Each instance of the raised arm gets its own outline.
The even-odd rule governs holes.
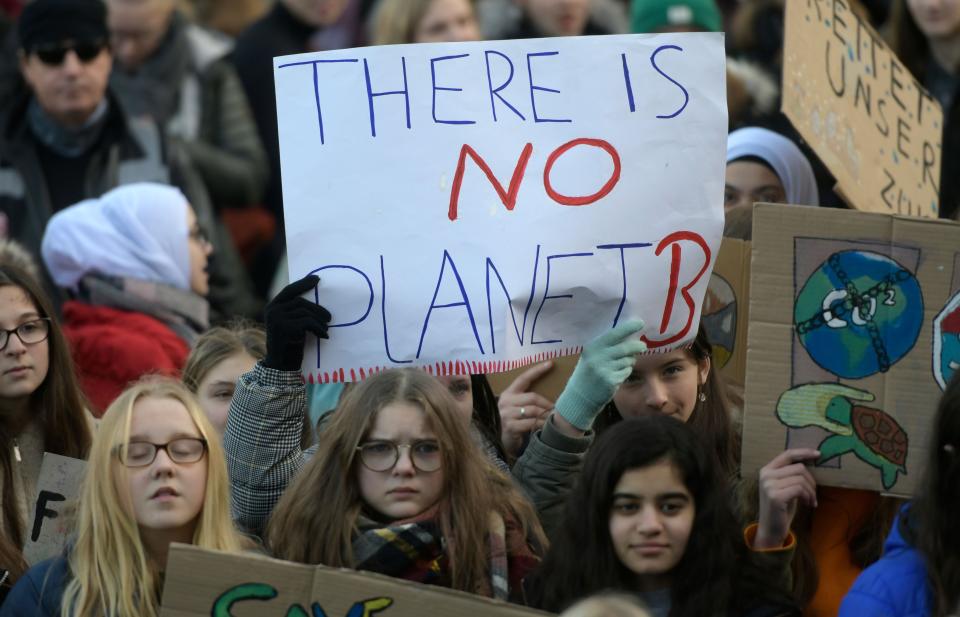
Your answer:
[[[288,286],[266,307],[267,355],[253,370],[240,378],[231,403],[224,439],[231,489],[233,518],[247,531],[260,536],[273,508],[291,480],[301,469],[308,455],[300,447],[306,403],[305,388],[300,372],[306,332],[310,332],[321,338],[326,338],[331,315],[325,309],[300,296],[316,286],[319,277],[309,276]]]

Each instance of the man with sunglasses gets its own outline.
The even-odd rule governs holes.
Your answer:
[[[85,199],[96,197],[119,185],[135,182],[155,182],[174,185],[183,190],[205,228],[212,228],[213,213],[205,187],[180,146],[165,138],[153,120],[129,115],[107,87],[112,65],[105,4],[100,0],[34,0],[23,10],[17,25],[19,68],[29,90],[6,108],[0,121],[0,236],[16,239],[37,256],[48,219],[57,211]],[[214,262],[211,267],[211,306],[221,314],[233,315],[238,307],[258,306],[242,271]],[[46,286],[56,292],[48,276]]]

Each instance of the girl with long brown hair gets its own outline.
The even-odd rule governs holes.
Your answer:
[[[535,566],[544,540],[533,509],[505,475],[494,467],[479,450],[447,389],[434,378],[417,369],[394,370],[368,378],[349,391],[320,436],[317,452],[285,492],[267,525],[266,544],[277,557],[295,561],[361,569],[503,599],[519,599],[521,579]]]
[[[351,387],[334,412],[325,417],[318,444],[305,452],[300,444],[306,395],[300,370],[306,333],[326,339],[332,314],[303,295],[318,284],[317,276],[308,276],[285,287],[265,310],[267,353],[254,369],[240,378],[229,410],[224,440],[231,483],[234,518],[250,532],[263,533],[268,548],[279,557],[289,560],[360,569],[504,599],[518,598],[522,576],[535,564],[544,540],[535,512],[524,496],[481,449],[482,441],[472,434],[473,410],[456,402],[447,385],[419,370],[379,374]]]
[[[29,500],[33,498],[44,451],[75,458],[85,458],[91,443],[90,417],[86,410],[67,343],[48,296],[30,275],[12,265],[1,265],[0,270],[0,493],[2,497],[2,515],[0,519],[0,599],[27,568],[21,551],[25,542],[29,511]]]

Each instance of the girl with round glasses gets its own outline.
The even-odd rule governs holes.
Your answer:
[[[420,370],[410,369],[385,372],[359,383],[348,392],[322,432],[316,453],[292,482],[274,510],[264,535],[269,549],[279,558],[305,563],[354,568],[503,599],[520,599],[520,581],[537,563],[543,536],[534,511],[507,476],[493,467],[470,436],[468,426],[456,412],[456,403],[443,384]]]
[[[0,515],[0,600],[27,568],[22,554],[44,451],[75,458],[84,458],[90,446],[92,417],[87,413],[67,344],[49,298],[30,275],[14,266],[0,266],[0,494],[3,500]]]
[[[27,615],[90,617],[106,615],[132,615],[154,617],[159,614],[160,593],[170,542],[180,542],[223,551],[240,551],[249,544],[234,528],[229,511],[228,483],[224,455],[215,431],[187,388],[173,379],[153,377],[130,386],[105,412],[94,440],[79,500],[75,537],[65,554],[32,567],[14,588],[0,612],[0,617]]]

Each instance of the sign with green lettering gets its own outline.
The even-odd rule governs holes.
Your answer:
[[[369,573],[287,562],[255,555],[223,553],[175,543],[170,550],[160,617],[423,617],[472,617],[479,615],[494,617],[536,617],[545,613],[473,595]]]

